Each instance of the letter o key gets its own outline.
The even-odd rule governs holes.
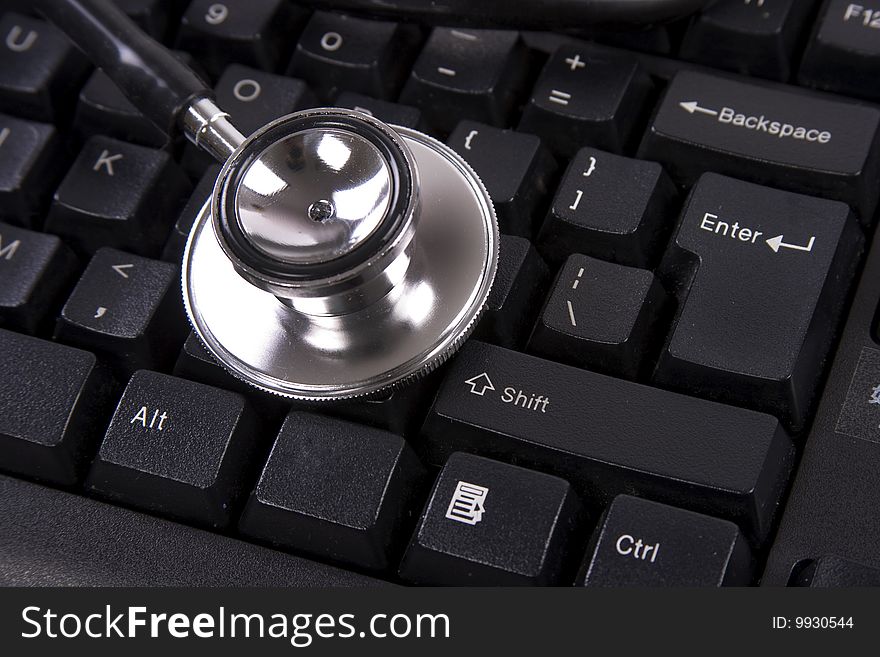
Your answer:
[[[343,37],[339,33],[330,31],[324,34],[321,39],[320,42],[321,47],[325,50],[331,52],[338,50],[343,44]]]
[[[242,102],[250,102],[258,98],[261,93],[261,86],[256,80],[250,79],[242,79],[237,82],[233,89],[233,94],[236,99]]]

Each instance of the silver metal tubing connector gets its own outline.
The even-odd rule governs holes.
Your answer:
[[[246,139],[229,120],[229,114],[220,109],[209,97],[203,97],[195,100],[187,107],[182,116],[183,130],[187,138],[198,147],[208,153],[218,161],[224,163]]]

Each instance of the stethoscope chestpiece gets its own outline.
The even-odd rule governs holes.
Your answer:
[[[341,399],[374,394],[418,378],[444,361],[470,333],[486,301],[498,262],[498,228],[489,195],[471,168],[448,147],[414,130],[390,126],[363,114],[340,109],[318,109],[291,114],[261,128],[238,147],[221,169],[210,202],[203,207],[190,235],[183,263],[183,290],[186,309],[196,333],[221,365],[248,383],[275,394],[309,400]]]
[[[406,265],[398,260],[407,256],[418,216],[418,175],[409,150],[393,129],[366,117],[317,110],[286,119],[264,130],[227,161],[219,176],[212,208],[213,222],[220,244],[240,275],[299,311],[321,316],[350,313],[384,296],[398,283]]]

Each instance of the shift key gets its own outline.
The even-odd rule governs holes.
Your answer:
[[[634,494],[732,520],[741,526],[753,543],[766,539],[776,505],[787,480],[793,456],[793,444],[775,417],[601,375],[471,340],[464,346],[451,365],[424,426],[422,435],[429,461],[440,464],[453,451],[466,451],[546,471],[566,479],[588,499],[603,505],[620,493]]]
[[[870,223],[880,190],[876,183],[880,169],[880,131],[880,109],[775,84],[741,82],[725,77],[683,70],[672,80],[641,144],[638,157],[661,162],[680,184],[691,185],[703,172],[711,171],[743,178],[759,183],[847,202],[857,210],[866,226]]]

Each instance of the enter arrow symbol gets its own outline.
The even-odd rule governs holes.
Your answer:
[[[811,236],[810,240],[806,246],[796,245],[784,242],[784,235],[779,235],[777,236],[766,240],[767,245],[776,253],[778,253],[780,248],[784,248],[808,252],[812,251],[815,241],[815,236]]]
[[[466,384],[471,386],[470,393],[480,396],[484,396],[486,392],[490,390],[494,391],[495,388],[487,373],[484,372],[465,381]]]
[[[699,105],[697,101],[690,101],[686,102],[680,102],[679,105],[684,109],[691,114],[696,113],[694,112],[715,116],[719,115],[717,111],[701,107]]]
[[[124,270],[128,269],[133,267],[133,264],[120,264],[112,266],[112,267],[118,274],[124,278],[129,278],[129,276]]]

